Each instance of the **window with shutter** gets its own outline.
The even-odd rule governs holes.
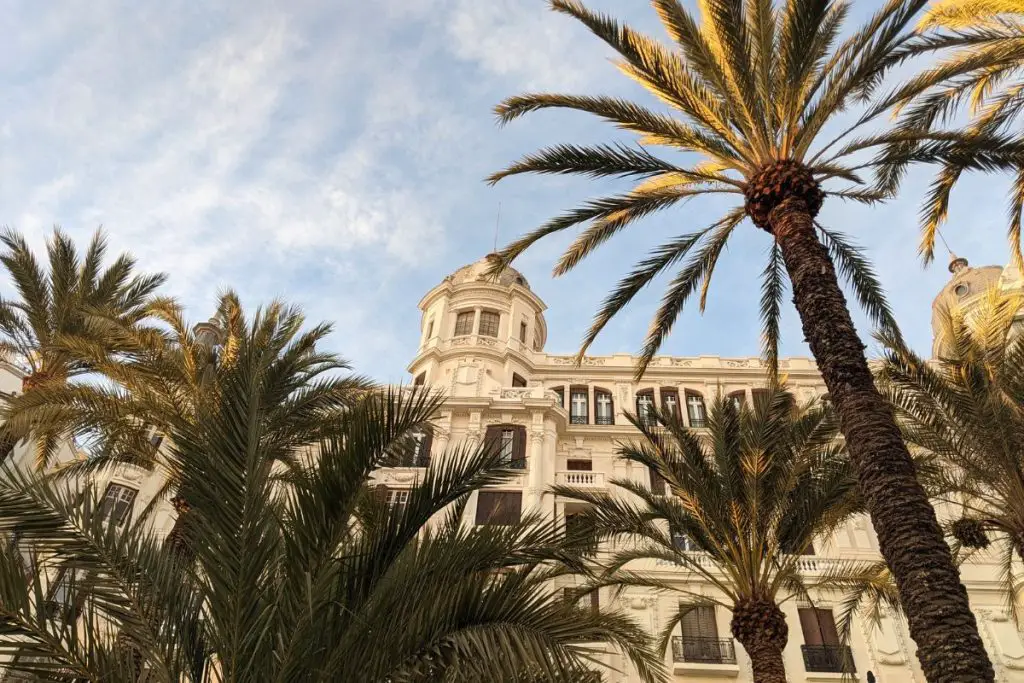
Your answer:
[[[678,393],[675,389],[664,388],[660,391],[662,403],[662,409],[665,414],[678,418],[680,414],[679,400]]]
[[[430,455],[432,443],[432,434],[430,430],[425,428],[413,432],[412,437],[413,441],[410,455],[410,459],[405,466],[418,467],[428,467],[430,460]]]
[[[558,398],[558,405],[564,408],[565,404],[565,392],[564,387],[560,386],[556,387],[552,387],[552,391],[554,391]]]
[[[494,449],[499,453],[503,462],[509,467],[515,469],[525,469],[526,465],[525,450],[526,434],[524,425],[492,425],[487,428],[485,435],[485,443],[486,447]]]
[[[99,514],[112,522],[117,526],[122,526],[130,517],[138,491],[137,489],[117,484],[108,484],[100,507]]]
[[[752,389],[751,393],[753,401],[753,405],[758,409],[763,409],[764,404],[767,402],[769,394],[768,390],[760,388]]]
[[[703,396],[696,392],[687,391],[685,394],[688,421],[691,428],[702,428],[706,426],[706,411]]]
[[[570,400],[570,422],[573,424],[587,424],[589,420],[588,391],[586,387],[580,387],[571,389]]]
[[[475,519],[475,524],[513,525],[519,523],[521,514],[521,492],[492,491],[479,491]]]
[[[472,334],[475,312],[473,311],[464,311],[457,314],[455,327],[454,336],[464,336]]]
[[[805,644],[812,645],[838,646],[840,643],[832,609],[800,608],[798,610]]]
[[[599,425],[610,425],[614,424],[614,404],[611,392],[604,390],[595,388],[595,423]]]
[[[746,394],[745,390],[740,390],[729,393],[728,398],[736,409],[739,410],[745,405],[746,398]]]
[[[480,321],[478,334],[482,336],[493,337],[497,337],[499,332],[500,314],[496,312],[484,310],[480,314]]]
[[[638,393],[636,399],[636,412],[638,420],[641,425],[653,424],[654,395],[652,390],[648,390],[643,392]]]
[[[718,635],[715,608],[711,605],[681,605],[680,608],[683,612],[681,623],[682,634],[684,638],[698,638],[717,639]]]
[[[655,495],[665,495],[666,482],[659,472],[652,467],[648,467],[650,482],[650,486]]]

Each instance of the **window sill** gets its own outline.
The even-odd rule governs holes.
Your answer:
[[[805,680],[824,683],[825,682],[856,681],[860,680],[857,673],[847,674],[836,672],[805,672]]]
[[[721,664],[701,662],[673,662],[673,673],[677,676],[701,675],[705,677],[726,678],[737,678],[739,674],[739,668],[738,664]]]

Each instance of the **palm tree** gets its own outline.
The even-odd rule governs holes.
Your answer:
[[[208,322],[191,327],[176,305],[156,306],[150,312],[166,329],[107,324],[103,330],[118,352],[71,336],[64,343],[108,382],[46,385],[10,401],[2,415],[14,430],[47,423],[83,442],[91,457],[62,466],[56,475],[66,477],[93,474],[121,463],[160,469],[165,476],[163,494],[175,493],[172,501],[178,515],[168,543],[183,553],[189,545],[185,538],[192,501],[183,486],[178,461],[165,457],[167,448],[161,448],[166,437],[195,427],[203,414],[221,410],[227,395],[225,384],[235,379],[245,353],[258,348],[264,374],[262,424],[275,459],[287,465],[297,452],[330,436],[337,423],[333,416],[349,408],[372,385],[363,377],[338,374],[350,368],[341,358],[317,348],[332,329],[328,323],[303,330],[304,317],[300,309],[275,301],[248,318],[236,294],[230,291],[221,295],[215,316]]]
[[[879,376],[883,389],[894,404],[908,443],[942,466],[929,469],[929,486],[948,509],[961,512],[948,528],[960,547],[979,550],[992,544],[1001,557],[1009,604],[1015,605],[1014,559],[1024,563],[1024,342],[1019,327],[1024,308],[1022,297],[993,290],[979,299],[970,309],[953,309],[942,312],[943,327],[938,340],[941,355],[933,362],[925,361],[897,341],[886,338],[887,350]],[[989,531],[997,535],[990,542]]]
[[[841,2],[793,0],[778,8],[769,0],[700,2],[700,21],[675,0],[652,0],[660,20],[676,45],[672,49],[573,0],[552,0],[551,7],[580,21],[619,54],[618,68],[667,107],[668,114],[613,96],[526,94],[507,99],[496,110],[503,124],[539,109],[558,108],[588,112],[638,136],[641,145],[558,145],[527,156],[490,178],[492,182],[521,173],[566,174],[640,179],[630,192],[590,201],[553,219],[493,256],[495,272],[546,235],[588,223],[557,262],[555,275],[568,271],[609,238],[642,217],[700,195],[735,196],[744,200],[707,228],[684,234],[658,246],[607,295],[579,351],[582,355],[611,318],[658,275],[679,266],[653,319],[636,370],[641,375],[670,331],[683,306],[699,289],[702,307],[714,268],[730,237],[747,216],[773,238],[762,285],[761,308],[769,367],[776,368],[779,315],[787,276],[804,333],[837,410],[884,558],[896,577],[924,672],[933,680],[992,680],[994,675],[949,550],[887,403],[876,388],[836,273],[843,274],[872,319],[895,336],[897,329],[868,263],[846,238],[815,221],[826,197],[873,203],[893,194],[907,162],[961,163],[967,169],[1013,168],[1023,157],[1021,144],[992,136],[971,137],[947,131],[901,130],[852,136],[893,109],[887,98],[850,121],[837,121],[847,110],[872,95],[890,68],[902,62],[916,39],[909,27],[926,0],[890,0],[853,34],[837,42],[849,5]],[[650,146],[700,155],[701,162],[684,166],[651,153]],[[877,168],[875,184],[860,187],[862,170]]]
[[[0,236],[5,251],[0,254],[0,261],[12,279],[17,295],[15,299],[0,298],[0,350],[8,360],[26,363],[30,372],[23,380],[23,391],[30,392],[42,385],[63,383],[93,371],[93,367],[63,344],[65,337],[76,336],[110,353],[117,350],[111,338],[103,334],[104,323],[109,320],[126,327],[138,326],[148,318],[154,305],[170,305],[170,301],[155,299],[156,292],[166,279],[165,274],[143,275],[135,273],[135,260],[128,254],[122,254],[104,270],[103,263],[108,248],[102,232],[95,233],[83,257],[79,255],[73,240],[60,229],[56,229],[47,244],[48,269],[44,270],[23,237],[14,231],[6,230]],[[45,466],[54,446],[53,435],[38,435],[37,467]],[[26,436],[29,431],[13,431],[5,425],[5,456],[17,440]]]
[[[558,486],[554,493],[589,505],[582,515],[599,539],[622,540],[597,572],[597,584],[653,586],[682,592],[695,602],[718,602],[733,612],[731,631],[751,658],[756,683],[786,682],[783,655],[789,629],[779,603],[794,596],[808,596],[797,566],[800,554],[830,533],[859,508],[854,469],[837,438],[838,425],[828,406],[810,405],[798,408],[790,394],[776,386],[752,408],[737,406],[722,395],[710,406],[707,435],[688,428],[675,414],[658,414],[662,427],[630,415],[629,420],[641,431],[643,440],[623,444],[618,455],[661,475],[671,495],[628,479],[612,482],[634,497]],[[630,563],[643,559],[668,560],[716,587],[721,598],[691,594],[670,583],[627,568]],[[662,651],[682,617],[682,612],[665,625],[661,640]]]
[[[644,631],[620,614],[591,612],[568,604],[552,589],[552,580],[575,566],[553,522],[527,518],[522,524],[467,526],[461,520],[469,497],[483,486],[505,482],[516,473],[505,469],[495,449],[457,448],[433,460],[401,504],[393,504],[374,484],[373,471],[411,445],[412,434],[428,425],[442,399],[418,390],[371,392],[330,417],[336,426],[312,450],[284,455],[284,445],[297,440],[274,429],[268,416],[290,400],[278,393],[279,352],[254,333],[238,346],[235,360],[222,372],[217,405],[170,427],[168,457],[192,506],[194,571],[181,571],[143,523],[118,529],[105,523],[94,491],[58,488],[14,471],[0,480],[0,531],[19,531],[19,551],[36,557],[43,570],[24,575],[14,553],[0,549],[0,652],[18,656],[11,668],[46,680],[135,681],[142,670],[147,681],[171,682],[416,681],[584,681],[595,641],[612,643],[629,657],[645,682],[663,679],[663,664],[644,647]],[[59,593],[65,604],[82,606],[74,624],[60,604],[48,606],[40,575],[54,569],[80,578]],[[124,652],[109,635],[115,630],[128,635],[138,655]]]

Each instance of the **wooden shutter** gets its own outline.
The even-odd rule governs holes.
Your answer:
[[[489,524],[508,525],[517,524],[521,517],[521,492],[493,491],[480,491],[478,494],[477,507],[475,519],[476,524]]]
[[[415,467],[426,467],[430,461],[432,442],[432,430],[428,427],[423,428],[423,437],[417,458],[417,461],[411,464]]]
[[[689,638],[707,638],[714,639],[718,637],[716,617],[714,606],[706,605],[696,606],[680,605],[684,613],[681,620],[682,636]]]
[[[592,610],[595,614],[599,612],[600,608],[599,594],[599,590],[594,590],[590,595],[590,605]]]
[[[501,444],[501,434],[503,427],[500,425],[491,425],[486,428],[484,440],[484,445],[488,450],[493,449],[492,452],[496,454],[500,452]]]
[[[650,485],[655,495],[665,495],[665,479],[653,467],[649,467]]]
[[[518,469],[524,469],[526,462],[526,426],[518,425],[513,427],[514,438],[513,439],[513,446],[512,467]]]
[[[800,608],[798,609],[805,645],[840,645],[833,614],[831,609]]]

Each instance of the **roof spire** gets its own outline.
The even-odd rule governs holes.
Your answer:
[[[954,252],[950,251],[950,260],[948,268],[950,273],[956,274],[967,268],[969,264],[967,259],[962,257],[958,257]]]

